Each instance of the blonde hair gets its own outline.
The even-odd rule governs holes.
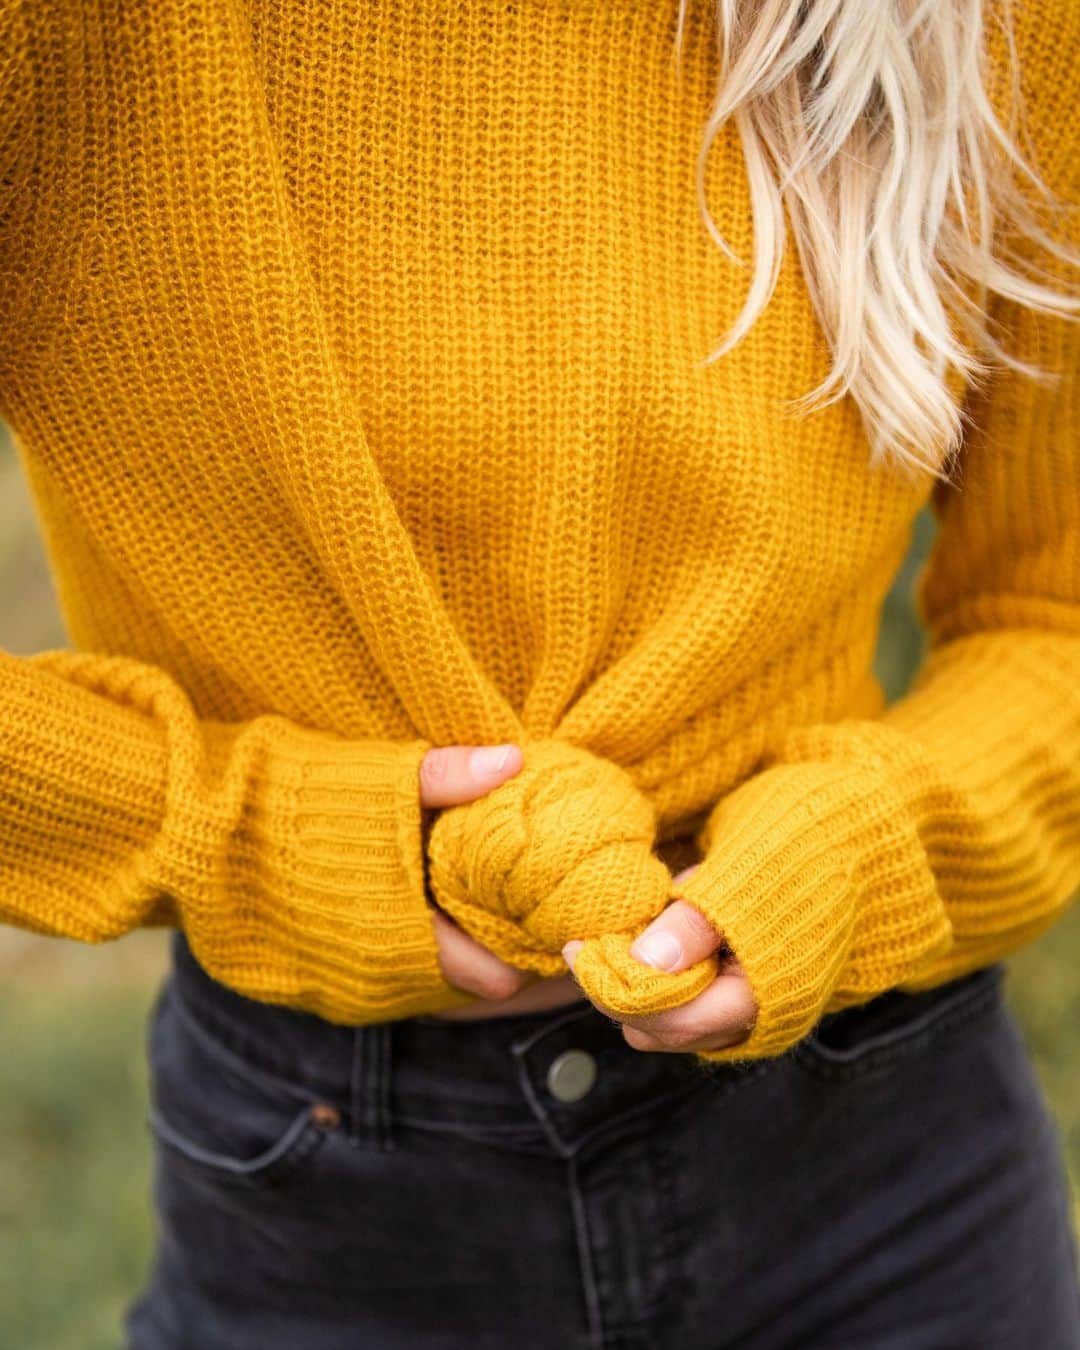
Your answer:
[[[733,118],[744,150],[753,214],[753,271],[744,308],[705,365],[727,353],[753,325],[775,290],[785,245],[785,204],[811,297],[834,359],[824,382],[788,406],[806,413],[850,394],[863,416],[875,465],[886,460],[942,478],[962,440],[965,413],[948,384],[951,371],[977,384],[999,363],[1038,380],[1053,378],[1010,354],[989,329],[992,294],[1040,312],[1073,316],[1080,303],[1045,283],[1054,277],[1005,244],[1013,230],[1071,266],[1080,266],[1080,256],[1041,227],[1025,193],[1025,182],[1052,211],[1063,209],[1015,143],[1020,96],[1008,0],[999,17],[1012,61],[1010,128],[1001,125],[986,88],[984,0],[714,0],[721,73],[697,162],[697,197],[709,234],[734,261],[740,262],[709,215],[705,194],[706,157],[719,129]],[[680,0],[676,58],[681,47],[686,0]]]

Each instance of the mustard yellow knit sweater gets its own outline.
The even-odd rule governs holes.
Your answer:
[[[707,912],[742,962],[762,1009],[750,1041],[706,1059],[772,1056],[797,1041],[821,1015],[892,987],[926,988],[1005,955],[1050,925],[1080,886],[1080,327],[1001,308],[1015,351],[1064,374],[1054,389],[1004,373],[974,398],[959,489],[871,468],[862,424],[850,399],[796,421],[783,405],[823,379],[830,360],[791,246],[774,300],[748,338],[719,363],[700,364],[740,309],[748,277],[709,240],[694,198],[693,163],[717,78],[710,2],[690,4],[681,72],[672,58],[678,0],[610,0],[318,5],[235,0],[0,4],[0,411],[14,428],[41,518],[73,649],[0,658],[0,918],[45,933],[99,942],[143,925],[182,925],[208,971],[242,993],[354,1023],[400,1018],[468,1002],[440,977],[427,892],[502,957],[544,975],[562,970],[561,944],[587,937],[576,968],[586,991],[619,1013],[673,1006],[703,987],[712,965],[670,977],[629,960],[630,939],[677,893]],[[1080,8],[1068,0],[1015,5],[1034,151],[1051,186],[1077,200]],[[888,708],[871,669],[882,605],[920,508],[930,501],[942,525],[919,595],[933,647],[911,693]],[[419,804],[418,763],[430,745],[511,741],[524,746],[524,769],[485,799],[427,816]],[[745,258],[752,243],[746,175],[733,127],[709,158],[708,199],[719,228]],[[654,846],[692,834],[705,854],[700,870],[677,888]]]

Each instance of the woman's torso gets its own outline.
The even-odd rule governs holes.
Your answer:
[[[690,6],[679,73],[673,54],[678,4],[352,7],[251,6],[208,0],[123,11],[85,3],[81,25],[50,11],[28,20],[33,86],[21,92],[24,125],[6,210],[8,245],[22,264],[4,278],[5,331],[18,333],[0,368],[0,394],[26,454],[74,642],[155,661],[180,680],[203,716],[236,720],[268,709],[337,733],[481,742],[509,733],[562,736],[624,764],[657,806],[661,839],[684,835],[702,809],[749,772],[790,723],[874,713],[882,699],[871,669],[879,609],[929,487],[871,467],[855,409],[845,400],[798,421],[783,406],[825,377],[828,353],[792,248],[766,314],[722,361],[699,365],[738,313],[748,276],[708,239],[694,196],[694,161],[717,76],[707,6]],[[707,199],[719,228],[745,259],[751,248],[747,187],[735,130],[727,127],[708,160]]]

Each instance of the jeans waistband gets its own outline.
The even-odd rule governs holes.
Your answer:
[[[757,1076],[763,1066],[706,1066],[687,1054],[646,1054],[628,1047],[617,1025],[588,1005],[464,1022],[417,1018],[352,1027],[332,1023],[314,1015],[248,999],[214,980],[198,963],[181,931],[173,934],[170,990],[188,1019],[236,1061],[347,1112],[352,1142],[389,1150],[398,1126],[470,1135],[570,1156],[597,1135],[694,1090],[708,1078]]]

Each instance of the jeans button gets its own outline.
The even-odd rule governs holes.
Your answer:
[[[583,1098],[593,1086],[597,1073],[596,1061],[588,1052],[578,1049],[564,1051],[553,1060],[547,1072],[547,1086],[550,1093],[556,1100],[566,1103],[575,1102]]]

